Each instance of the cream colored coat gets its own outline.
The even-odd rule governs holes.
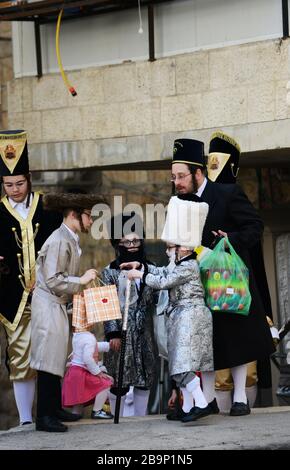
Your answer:
[[[36,286],[32,297],[31,332],[31,368],[63,377],[66,363],[69,335],[69,325],[67,311],[67,303],[72,302],[72,295],[79,292],[81,288],[79,273],[79,263],[78,242],[62,223],[59,229],[55,230],[42,247],[36,263]]]

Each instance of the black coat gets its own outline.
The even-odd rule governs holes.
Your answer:
[[[251,260],[250,250],[261,241],[263,230],[263,224],[257,212],[239,186],[235,184],[227,185],[215,183],[208,181],[201,197],[203,201],[209,203],[209,211],[203,233],[202,244],[209,248],[214,240],[213,231],[221,230],[227,233],[230,241],[236,251],[248,267],[250,276],[250,288],[252,299],[249,316],[245,316],[213,311],[213,338],[215,370],[230,368],[256,360],[266,358],[275,351],[269,327],[266,320],[264,308],[253,272]]]
[[[62,216],[53,212],[43,210],[42,202],[42,196],[34,192],[34,197],[29,216],[26,220],[14,217],[15,213],[9,204],[10,211],[3,202],[6,197],[1,200],[0,205],[0,255],[5,257],[4,261],[9,270],[9,274],[2,274],[0,282],[0,320],[9,328],[14,330],[19,322],[26,303],[29,299],[29,293],[26,294],[23,286],[18,277],[23,273],[21,266],[29,266],[29,274],[27,270],[22,279],[27,284],[28,277],[32,276],[32,284],[33,282],[35,267],[35,262],[38,252],[46,240],[55,229],[59,227],[62,221]],[[28,250],[25,241],[26,237],[30,242]],[[20,254],[20,262],[19,264],[17,254]],[[36,224],[39,224],[38,230]]]

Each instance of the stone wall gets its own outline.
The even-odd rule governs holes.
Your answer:
[[[290,101],[287,86],[289,79],[289,40],[270,40],[179,55],[151,62],[131,62],[118,65],[98,67],[72,72],[68,74],[79,94],[74,98],[68,93],[59,74],[46,75],[39,79],[30,77],[10,81],[8,89],[9,127],[22,127],[28,130],[32,167],[37,170],[74,168],[154,161],[170,157],[174,138],[182,136],[198,138],[207,142],[212,131],[221,127],[231,135],[236,136],[245,153],[271,149],[290,148],[290,109],[288,105]]]

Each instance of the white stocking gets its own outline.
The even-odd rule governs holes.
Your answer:
[[[74,405],[72,408],[72,412],[73,414],[77,414],[82,415],[83,413],[83,405],[79,404],[81,405]]]
[[[186,389],[190,392],[192,393],[195,404],[195,406],[201,408],[205,408],[208,404],[202,391],[200,385],[200,380],[197,376],[186,385]]]
[[[181,391],[183,396],[183,401],[182,410],[186,413],[188,413],[194,405],[193,404],[193,397],[192,393],[187,390],[186,387],[181,387]]]
[[[30,379],[32,380],[13,381],[14,394],[17,407],[19,415],[20,424],[28,421],[32,422],[32,409],[35,391],[35,379]]]
[[[246,388],[246,395],[249,402],[249,405],[251,409],[254,405],[256,400],[257,394],[257,386],[256,384],[254,385]]]
[[[229,391],[224,391],[218,390],[217,389],[216,394],[217,403],[221,413],[229,413],[230,410],[232,405],[232,393],[229,389]]]
[[[234,386],[234,391],[233,402],[241,402],[247,404],[246,389],[247,368],[247,364],[245,364],[233,368],[231,369],[231,373],[233,378]]]
[[[93,409],[94,411],[98,411],[101,410],[105,402],[108,397],[109,388],[107,388],[96,395],[94,404]]]

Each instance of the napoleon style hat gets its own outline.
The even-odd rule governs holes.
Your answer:
[[[231,137],[219,130],[212,134],[210,139],[208,161],[207,166],[208,176],[210,180],[220,183],[231,184],[236,182],[239,168],[240,148],[239,144]]]
[[[192,139],[178,139],[174,141],[172,164],[177,163],[183,163],[191,165],[197,168],[205,168],[206,164],[205,162],[204,149],[204,143],[200,141]]]
[[[11,176],[24,175],[29,173],[28,149],[27,146],[27,133],[23,130],[7,130],[3,131],[0,131],[0,176]]]

